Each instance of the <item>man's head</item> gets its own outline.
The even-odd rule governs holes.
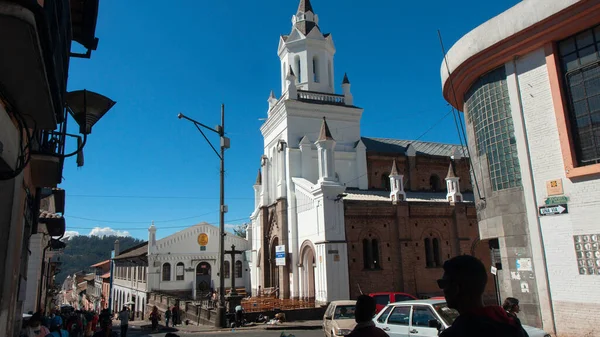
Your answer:
[[[375,299],[367,295],[360,295],[357,300],[356,304],[355,313],[355,321],[358,323],[371,321],[375,313],[376,309],[376,304]]]
[[[482,302],[482,297],[487,281],[487,273],[485,267],[481,261],[475,257],[468,255],[461,255],[446,261],[443,266],[444,272],[442,279],[438,280],[438,286],[443,290],[448,306],[455,309],[460,310],[469,309],[474,306],[480,306]]]
[[[33,328],[35,328],[39,327],[42,321],[42,317],[40,313],[38,312],[34,314],[33,314],[29,320],[28,325]]]

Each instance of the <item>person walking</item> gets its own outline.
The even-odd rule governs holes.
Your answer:
[[[507,315],[511,317],[520,324],[521,324],[520,319],[516,315],[520,312],[519,301],[517,298],[511,297],[507,297],[504,302],[502,306],[505,311],[507,312]],[[528,337],[527,331],[523,330],[524,336]]]
[[[127,335],[129,318],[129,311],[128,309],[125,305],[120,313],[119,312],[118,318],[120,321],[120,327],[121,333],[120,337],[126,337]]]
[[[42,317],[41,313],[37,312],[31,316],[27,325],[25,329],[25,335],[28,337],[46,337],[50,333],[49,329],[42,325]]]
[[[169,327],[169,322],[172,315],[171,308],[169,307],[167,307],[167,309],[165,313],[165,326],[168,327]],[[174,323],[173,326],[174,328]]]
[[[158,323],[160,316],[158,309],[156,306],[154,306],[150,315],[150,317],[152,324],[152,331],[157,331],[158,327]]]
[[[100,314],[99,318],[100,330],[94,333],[93,337],[118,337],[117,333],[116,332],[112,330],[112,321],[111,316],[107,309],[106,309]]]
[[[492,337],[525,337],[524,330],[520,323],[512,317],[500,306],[483,306],[483,295],[487,281],[487,272],[483,263],[475,257],[468,255],[461,255],[446,261],[443,266],[444,273],[441,279],[437,280],[438,286],[442,289],[449,308],[455,309],[460,313],[452,325],[441,333],[440,337],[477,337],[481,336]]]
[[[62,330],[63,321],[62,317],[58,315],[55,315],[50,321],[50,334],[47,336],[54,337],[69,337],[69,332],[63,329]]]
[[[389,337],[389,335],[375,325],[372,319],[375,314],[376,308],[376,302],[373,297],[366,295],[360,295],[357,299],[355,310],[355,320],[357,324],[348,337]]]

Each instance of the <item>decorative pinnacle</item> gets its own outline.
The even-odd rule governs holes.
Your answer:
[[[394,158],[391,171],[390,176],[396,176],[398,175],[397,164],[396,166],[396,161]]]
[[[452,163],[453,162],[450,162],[448,172],[446,178],[456,178],[456,177]]]
[[[314,13],[310,0],[301,0],[299,4],[298,10],[299,14],[300,12],[304,13],[309,12],[309,11]]]
[[[350,82],[348,78],[347,73],[345,73],[344,76],[342,84],[350,84]]]
[[[319,141],[330,140],[334,140],[334,139],[331,134],[330,130],[327,124],[326,119],[327,118],[323,117],[323,122],[321,127],[320,134],[318,140]]]
[[[259,168],[258,173],[256,180],[255,185],[262,185],[262,178],[261,171]]]

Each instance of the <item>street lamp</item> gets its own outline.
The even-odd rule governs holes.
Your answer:
[[[215,128],[211,128],[180,113],[178,115],[179,119],[185,119],[192,122],[208,143],[220,160],[220,209],[219,232],[219,254],[220,258],[219,267],[219,303],[216,318],[216,326],[223,328],[225,327],[225,281],[223,272],[225,252],[224,247],[225,230],[224,217],[227,211],[227,207],[224,202],[224,158],[225,150],[230,147],[230,139],[224,136],[224,103],[221,106],[221,125],[217,125]],[[217,151],[200,127],[216,133],[220,136],[220,152]]]

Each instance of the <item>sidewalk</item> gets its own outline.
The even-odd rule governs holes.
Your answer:
[[[256,324],[251,326],[239,327],[234,328],[236,331],[255,330],[317,330],[322,329],[322,321],[318,320],[313,321],[307,321],[287,322],[275,325],[265,324]],[[200,326],[191,324],[189,325],[178,325],[172,329],[172,327],[166,328],[164,326],[164,321],[159,323],[160,332],[174,332],[176,331],[184,333],[197,333],[215,331],[231,331],[231,328],[217,328],[213,326],[205,325]],[[128,326],[132,327],[134,326],[144,329],[150,329],[150,321],[130,321]]]

